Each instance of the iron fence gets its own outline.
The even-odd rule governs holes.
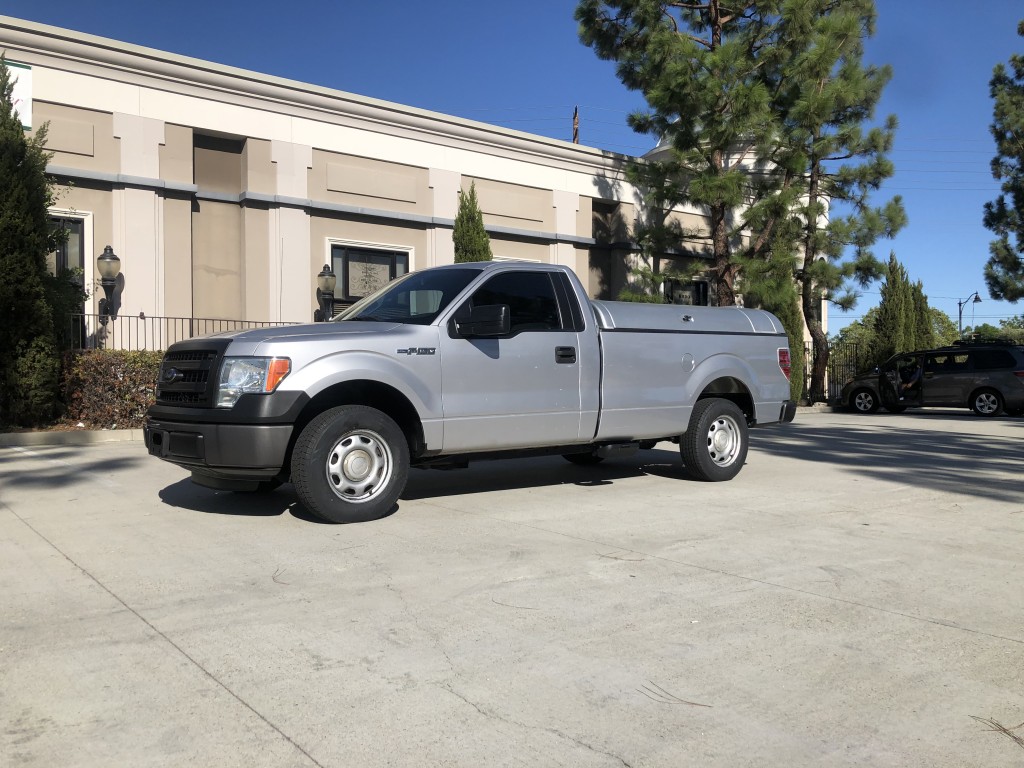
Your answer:
[[[810,386],[814,360],[814,350],[811,342],[805,342],[805,369],[803,398],[810,403],[816,402],[839,403],[842,387],[852,378],[866,367],[866,348],[855,343],[834,341],[829,344],[829,353],[824,391],[823,393],[811,393]]]
[[[70,349],[114,349],[130,351],[162,351],[175,342],[208,334],[228,331],[292,325],[296,323],[231,320],[211,318],[128,316],[106,317],[95,314],[73,314],[68,316],[62,330],[64,346]]]

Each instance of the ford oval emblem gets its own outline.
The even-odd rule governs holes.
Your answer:
[[[164,383],[171,384],[184,380],[184,374],[175,368],[170,368],[165,371],[163,377]]]

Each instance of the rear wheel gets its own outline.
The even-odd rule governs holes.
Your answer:
[[[996,390],[990,389],[983,389],[974,393],[971,400],[971,407],[976,415],[989,417],[996,416],[1002,413],[1003,409],[1003,398]]]
[[[853,392],[850,397],[850,404],[855,412],[863,414],[871,414],[876,412],[879,408],[879,402],[877,394],[871,390],[866,388],[862,388]]]
[[[680,452],[686,473],[692,478],[704,481],[721,481],[730,480],[738,474],[744,464],[748,446],[747,424],[743,413],[733,402],[719,398],[700,399],[693,409],[688,430],[680,437]]]
[[[291,476],[300,500],[315,515],[331,522],[342,523],[363,522],[381,518],[391,512],[406,484],[409,467],[409,448],[404,434],[392,419],[378,410],[364,406],[341,406],[324,412],[311,421],[297,439],[293,452]]]

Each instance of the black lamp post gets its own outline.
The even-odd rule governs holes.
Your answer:
[[[316,297],[319,307],[314,313],[314,322],[320,322],[330,320],[333,315],[334,293],[336,288],[337,278],[330,265],[326,264],[316,278],[317,282]]]
[[[117,318],[116,309],[113,304],[113,295],[117,278],[120,273],[121,265],[120,259],[114,252],[111,246],[107,244],[102,253],[97,259],[97,268],[101,278],[100,283],[106,297],[100,299],[98,305],[100,317],[99,321],[104,328],[107,324],[110,317]]]
[[[967,303],[971,302],[975,304],[982,301],[977,291],[976,290],[973,294],[962,300],[958,300],[958,338],[962,338],[962,322],[963,308]]]

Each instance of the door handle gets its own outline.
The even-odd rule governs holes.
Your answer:
[[[575,348],[570,346],[561,346],[555,348],[555,355],[556,363],[561,364],[572,364],[576,363],[577,357]]]

